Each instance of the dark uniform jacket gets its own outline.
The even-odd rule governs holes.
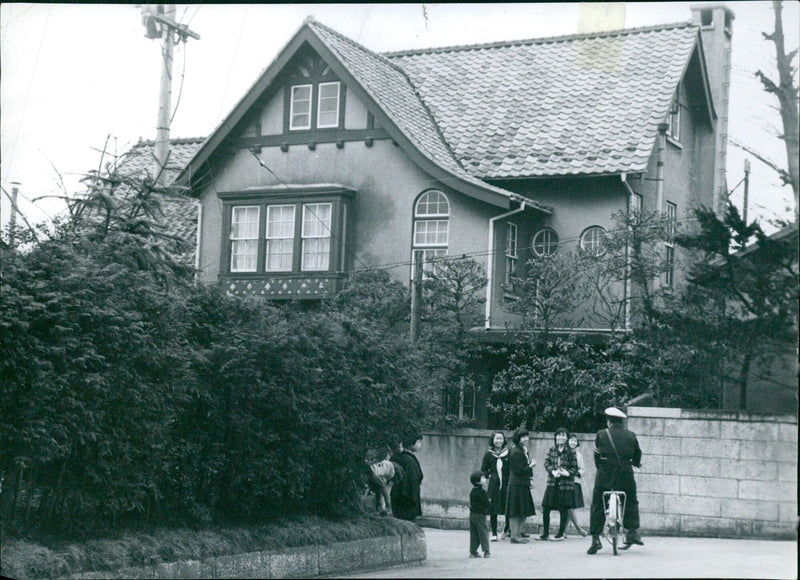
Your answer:
[[[606,490],[616,489],[626,491],[631,487],[635,487],[632,466],[641,467],[641,459],[642,453],[635,434],[619,425],[613,425],[609,428],[602,430],[597,433],[594,451],[594,458],[597,471],[595,485]],[[611,436],[616,447],[616,454],[611,442]]]
[[[518,445],[513,445],[509,457],[509,487],[521,486],[529,489],[533,472],[532,468],[529,464],[529,460],[527,455],[523,449]]]
[[[489,506],[489,498],[487,493],[482,486],[473,486],[470,495],[470,513],[484,515],[488,514]]]
[[[403,479],[391,488],[391,499],[393,515],[398,519],[412,520],[422,514],[421,508],[420,485],[423,479],[423,474],[418,459],[412,452],[405,450],[392,456],[391,460],[400,465],[404,473]]]

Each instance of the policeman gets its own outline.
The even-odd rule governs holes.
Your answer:
[[[638,532],[639,524],[639,512],[632,466],[641,467],[641,451],[635,434],[623,427],[622,422],[627,416],[617,408],[611,407],[605,410],[608,428],[597,432],[594,450],[594,459],[597,470],[590,513],[590,531],[592,542],[587,554],[595,554],[602,546],[599,538],[605,523],[605,510],[602,492],[615,490],[626,492],[626,498],[623,524],[627,531],[623,549],[629,549],[633,544],[644,545]]]

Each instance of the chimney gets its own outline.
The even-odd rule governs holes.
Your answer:
[[[726,165],[728,135],[728,116],[731,69],[731,48],[732,26],[735,16],[733,11],[723,4],[691,5],[693,23],[699,25],[706,65],[714,106],[717,116],[715,131],[715,168],[712,206],[719,216],[728,200]]]

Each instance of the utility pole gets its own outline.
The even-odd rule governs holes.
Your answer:
[[[742,218],[745,225],[747,225],[748,206],[749,178],[750,170],[751,168],[749,159],[744,159],[744,184],[743,205]]]
[[[12,189],[11,190],[11,213],[9,223],[9,244],[12,248],[15,246],[16,236],[16,225],[17,203],[20,183],[15,182],[11,182]]]
[[[175,21],[175,3],[163,5],[146,5],[142,7],[142,22],[146,29],[145,37],[153,39],[161,38],[162,66],[159,96],[159,105],[155,146],[154,183],[163,184],[166,164],[169,152],[171,105],[172,72],[173,52],[176,34],[180,41],[186,42],[188,36],[199,40],[199,35],[188,29],[187,25],[181,25]]]
[[[422,252],[415,253],[414,268],[411,286],[411,305],[410,328],[410,339],[412,344],[416,344],[419,338],[419,330],[421,314],[422,296],[422,274],[423,270],[422,257]]]

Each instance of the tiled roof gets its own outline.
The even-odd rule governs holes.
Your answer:
[[[403,69],[429,110],[459,163],[474,176],[483,179],[559,175],[615,173],[643,171],[652,152],[658,124],[665,120],[673,95],[696,44],[697,28],[687,23],[574,36],[384,54],[387,59]],[[403,124],[412,122],[410,109],[401,120]]]
[[[384,112],[422,154],[442,168],[464,181],[504,196],[514,195],[506,190],[485,183],[464,169],[448,145],[428,110],[404,71],[382,55],[373,52],[335,31],[311,19],[307,24],[337,57],[363,88],[382,108]]]
[[[127,175],[136,175],[142,177],[153,177],[155,156],[154,152],[155,142],[151,140],[140,140],[121,156],[117,162],[117,170],[123,172]],[[205,138],[179,138],[170,140],[169,153],[165,170],[164,183],[171,184],[185,166],[198,150]]]
[[[159,194],[163,213],[163,224],[167,233],[186,241],[194,253],[197,224],[195,202],[193,198],[176,195]],[[116,171],[129,177],[152,177],[154,169],[154,141],[139,141],[120,157],[116,165]],[[171,139],[164,183],[170,185],[198,150],[205,138],[184,138],[180,139]]]

